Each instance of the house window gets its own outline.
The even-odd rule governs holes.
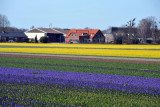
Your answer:
[[[88,35],[88,33],[82,33],[82,35]]]
[[[72,33],[71,36],[77,36],[77,34],[76,33]]]
[[[13,40],[13,37],[9,37],[9,40]]]
[[[5,41],[6,41],[6,37],[3,37],[2,40]]]
[[[91,34],[91,36],[94,36],[94,34]]]
[[[70,36],[73,36],[73,33],[71,33]]]

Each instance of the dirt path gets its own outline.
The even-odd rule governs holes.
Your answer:
[[[85,56],[71,55],[59,55],[45,54],[37,54],[23,53],[10,53],[0,52],[0,56],[4,56],[5,55],[10,56],[14,55],[18,56],[22,55],[20,56],[27,56],[42,57],[53,57],[66,58],[70,58],[68,59],[73,58],[83,59],[83,58],[87,59],[85,58],[90,59],[105,60],[119,60],[134,61],[144,61],[145,63],[145,61],[149,62],[147,61],[156,62],[160,63],[160,59],[156,59],[144,58],[134,58],[120,57],[109,57],[103,56],[105,57],[101,56]]]

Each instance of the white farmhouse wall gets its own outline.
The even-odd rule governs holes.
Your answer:
[[[25,33],[29,39],[35,39],[35,36],[37,36],[37,40],[41,40],[39,39],[43,36],[45,36],[45,33]]]
[[[105,38],[105,43],[109,43],[114,42],[114,36],[111,34],[104,34]]]
[[[63,34],[64,36],[65,38],[67,34]]]

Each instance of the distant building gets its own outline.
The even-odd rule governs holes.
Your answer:
[[[66,37],[68,33],[70,30],[71,29],[54,29],[56,30],[62,33],[63,33],[64,37]]]
[[[135,44],[139,42],[138,39],[138,35],[137,28],[130,28],[116,27],[111,27],[111,29],[110,30],[112,31],[110,31],[112,35],[113,35],[114,39],[114,43],[121,44],[125,43],[130,44]]]
[[[111,35],[111,33],[106,31],[102,31],[102,32],[105,37],[105,43],[109,44],[114,43],[114,37],[112,33]]]
[[[102,32],[98,29],[71,29],[65,38],[67,44],[68,43],[105,43],[105,38]]]
[[[62,29],[58,29],[44,28],[34,28],[32,29],[25,32],[25,33],[28,37],[30,42],[34,41],[36,36],[37,38],[37,39],[40,43],[40,38],[44,36],[47,36],[48,38],[48,42],[65,42],[65,34],[66,36],[69,30],[67,29],[68,30]]]
[[[15,33],[7,32],[4,32],[0,33],[0,42],[27,42],[27,36],[23,33],[17,33],[13,32]]]

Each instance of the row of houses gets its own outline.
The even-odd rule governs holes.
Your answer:
[[[27,40],[28,39],[26,34],[24,33],[11,33],[5,32],[1,32],[0,35],[0,42],[26,42]]]
[[[41,37],[46,36],[48,37],[48,42],[58,42],[75,43],[105,43],[105,37],[103,33],[102,34],[101,30],[97,29],[70,29],[72,30],[68,29],[58,29],[42,28],[35,28],[30,30],[25,32],[25,33],[29,39],[30,41],[34,40],[35,37],[37,37],[38,41],[39,41]]]
[[[60,29],[42,28],[34,28],[32,29],[27,31],[23,33],[10,33],[4,32],[0,33],[0,41],[3,42],[23,42],[27,41],[30,42],[34,42],[35,38],[37,38],[38,42],[40,42],[40,38],[44,36],[47,36],[48,38],[48,42],[51,43],[59,43],[63,42],[70,43],[105,43],[105,37],[101,30],[97,29],[65,29]]]
[[[141,41],[141,37],[137,39],[137,29],[135,28],[129,29],[131,28],[123,28],[113,27],[108,31],[102,31],[99,29],[60,29],[42,28],[34,28],[23,33],[8,33],[4,32],[0,33],[0,41],[3,42],[33,42],[35,41],[35,37],[40,43],[40,38],[44,36],[45,36],[48,38],[48,42],[51,43],[89,43],[117,43],[121,44],[122,43],[131,43],[129,44],[136,43],[138,39],[139,43]]]

